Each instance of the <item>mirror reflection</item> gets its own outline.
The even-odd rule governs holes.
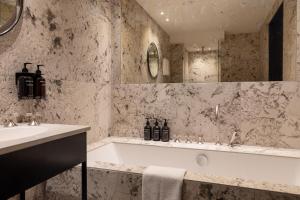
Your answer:
[[[14,17],[16,8],[16,0],[0,0],[0,27],[4,26],[5,25]]]
[[[0,0],[0,36],[1,36],[7,33],[13,29],[19,21],[20,18],[23,10],[23,0]]]
[[[171,83],[230,82],[257,81],[295,81],[297,45],[297,0],[164,0],[122,0],[121,38],[122,42],[122,83]],[[157,44],[159,55],[157,74],[153,77],[147,63],[148,48],[151,43]]]
[[[147,57],[148,69],[150,74],[152,78],[156,78],[158,74],[159,64],[159,55],[157,47],[155,43],[151,43],[148,49],[147,53]]]

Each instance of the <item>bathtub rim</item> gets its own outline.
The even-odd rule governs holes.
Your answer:
[[[172,148],[191,149],[200,150],[213,151],[237,153],[246,154],[256,155],[271,156],[279,157],[292,158],[300,159],[300,150],[296,149],[289,149],[269,147],[252,146],[244,145],[237,146],[233,147],[226,145],[218,145],[211,143],[198,144],[194,143],[176,143],[172,141],[168,142],[145,141],[139,138],[117,137],[108,137],[100,141],[89,145],[88,146],[88,152],[90,152],[105,145],[112,143],[128,144],[137,145],[153,146],[162,147]]]
[[[159,142],[147,141],[137,138],[113,137],[108,137],[98,142],[88,145],[88,153],[101,147],[108,144],[114,143],[129,144],[164,147],[172,147],[188,149],[192,149],[212,151],[230,152],[235,153],[260,155],[282,157],[293,158],[300,159],[300,150],[294,149],[287,149],[267,147],[246,146],[244,145],[237,147],[233,148],[225,145],[219,146],[210,143],[206,143],[203,145],[195,144],[197,145],[170,142],[168,143]],[[262,190],[274,192],[284,193],[296,195],[300,195],[300,186],[297,186],[255,181],[238,178],[221,177],[209,175],[187,171],[187,172],[184,178],[185,181],[193,181],[205,183],[217,184],[258,190]],[[143,172],[146,167],[128,165],[124,164],[119,164],[107,163],[99,161],[87,161],[88,168],[100,169],[114,171],[118,171],[128,173],[143,174]],[[204,147],[213,147],[209,149]]]

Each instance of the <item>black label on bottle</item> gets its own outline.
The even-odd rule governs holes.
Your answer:
[[[163,142],[168,142],[169,140],[169,129],[163,129],[162,132],[162,138],[161,138]]]
[[[144,139],[147,140],[151,140],[152,139],[151,130],[150,128],[145,128],[144,131]]]
[[[156,129],[154,129],[153,134],[153,140],[155,141],[159,141],[160,139],[160,129],[158,128]]]

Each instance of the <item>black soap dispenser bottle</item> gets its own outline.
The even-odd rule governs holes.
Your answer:
[[[29,72],[28,73],[27,65],[33,64],[31,63],[24,63],[24,66],[22,70],[22,73],[17,73],[18,75],[17,82],[18,94],[18,98],[21,99],[28,99],[33,98],[33,79]]]
[[[161,129],[158,122],[158,119],[156,119],[155,125],[153,129],[153,141],[160,141],[161,131]]]
[[[144,128],[144,140],[148,141],[152,139],[152,128],[150,124],[149,118],[147,118],[146,126]]]
[[[37,68],[35,76],[35,80],[34,87],[35,85],[34,92],[35,99],[45,99],[46,97],[46,82],[42,75],[42,73],[40,69],[40,67],[45,66],[43,65],[37,65]]]
[[[170,140],[170,128],[168,126],[166,118],[164,124],[164,125],[162,129],[161,137],[161,141],[164,142],[169,142]]]

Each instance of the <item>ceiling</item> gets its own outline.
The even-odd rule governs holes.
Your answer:
[[[190,46],[194,43],[198,45],[207,46],[211,43],[214,43],[223,37],[224,37],[224,32],[235,33],[251,33],[259,31],[268,14],[271,10],[276,0],[136,0],[149,14],[171,37],[171,42],[176,43],[182,42]],[[164,11],[164,15],[160,14]],[[170,21],[166,21],[167,17]]]

